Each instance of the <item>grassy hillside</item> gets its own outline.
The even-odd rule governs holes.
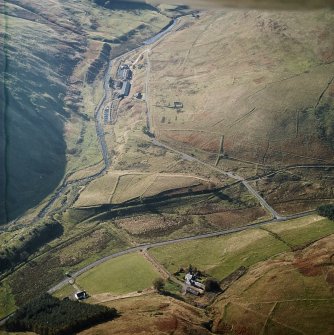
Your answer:
[[[209,320],[203,310],[172,298],[155,294],[150,294],[139,297],[103,303],[107,306],[113,306],[119,311],[122,316],[112,322],[105,323],[84,331],[78,334],[85,335],[92,335],[97,333],[102,335],[113,334],[131,335],[135,332],[139,334],[156,335],[174,334],[177,335],[189,334],[194,335],[206,335],[213,334],[202,325]]]
[[[1,9],[6,12],[0,15],[6,24],[4,34],[1,40],[2,46],[0,59],[4,61],[0,67],[5,70],[4,78],[6,99],[3,112],[6,117],[4,126],[6,145],[5,152],[1,151],[1,157],[6,163],[6,198],[5,207],[7,211],[8,219],[12,219],[27,209],[35,205],[56,187],[64,174],[66,162],[65,153],[66,145],[62,136],[63,130],[63,118],[67,117],[62,99],[66,92],[66,88],[63,76],[72,69],[76,62],[73,58],[76,49],[82,48],[80,38],[69,34],[67,42],[59,40],[60,33],[40,23],[35,21],[34,14],[20,9],[15,5],[7,4]],[[61,56],[60,52],[61,48],[64,52]]]
[[[76,279],[76,283],[92,295],[104,293],[122,294],[141,290],[152,287],[153,280],[159,277],[159,273],[153,269],[150,263],[139,254],[130,254],[114,259],[102,264],[95,268],[80,276]]]
[[[245,266],[249,269],[246,274],[230,284],[229,288],[217,297],[207,310],[211,313],[214,333],[235,335],[240,334],[250,335],[257,334],[318,334],[325,335],[333,333],[333,327],[331,311],[333,307],[333,257],[332,253],[334,228],[333,221],[325,220],[317,216],[312,216],[305,218],[267,225],[262,228],[234,234],[229,236],[197,241],[192,241],[153,249],[149,251],[171,272],[177,271],[181,267],[186,268],[189,264],[220,280],[225,278],[241,266]]]
[[[211,295],[200,298],[183,297],[191,304],[207,305],[206,315],[213,320],[213,333],[242,334],[297,334],[301,332],[313,335],[316,328],[320,335],[331,334],[332,326],[331,319],[333,280],[332,252],[334,227],[333,222],[316,215],[312,215],[304,218],[269,224],[262,227],[221,237],[179,243],[148,250],[169,272],[175,272],[181,267],[186,268],[189,264],[221,280],[243,265],[248,268],[246,275],[233,282],[226,291],[216,297]],[[113,300],[115,295],[142,289],[149,286],[157,274],[139,254],[130,254],[107,262],[85,273],[76,280],[76,284],[85,289],[92,295],[91,303],[102,303],[112,306],[121,306],[121,316],[114,327],[109,322],[90,329],[87,334],[98,331],[118,334],[116,329],[123,329],[122,334],[127,334],[129,325],[137,328],[145,317],[145,328],[147,333],[160,334],[155,330],[156,323],[151,324],[152,316],[167,317],[169,309],[155,304],[151,305],[152,301],[168,299],[169,307],[180,303],[172,299],[150,294],[117,301]],[[117,251],[116,241],[107,241],[115,231],[104,224],[81,240],[74,241],[66,248],[53,251],[53,257],[44,256],[29,264],[3,282],[0,292],[0,306],[6,311],[11,311],[14,306],[30,299],[64,276],[65,271],[73,271],[87,264],[86,261],[79,263],[83,254],[91,254],[92,249],[104,250],[104,255]],[[203,322],[202,309],[191,318],[189,326]],[[66,286],[58,295],[62,297],[73,293],[74,289]],[[139,312],[135,301],[140,301],[145,311]],[[188,304],[181,303],[188,311],[192,311],[194,307]],[[97,258],[93,255],[89,262]],[[151,314],[146,314],[148,306]],[[179,333],[183,334],[181,329],[177,328]],[[37,285],[31,286],[31,281]],[[174,319],[173,326],[177,327]]]
[[[331,171],[326,167],[333,164],[334,148],[333,136],[334,122],[334,55],[332,45],[334,37],[334,11],[326,10],[298,11],[266,11],[225,9],[202,13],[198,19],[182,19],[179,29],[145,53],[146,75],[142,83],[148,82],[147,99],[151,118],[152,130],[158,139],[179,150],[216,165],[223,170],[234,171],[241,176],[259,179],[254,185],[275,209],[280,212],[291,213],[315,208],[320,203],[333,200]],[[172,108],[176,101],[183,103],[183,108]],[[268,175],[270,171],[277,171],[275,175]]]

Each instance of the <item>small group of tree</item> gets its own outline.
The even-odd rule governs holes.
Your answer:
[[[329,218],[330,220],[334,220],[334,204],[328,204],[326,205],[322,205],[317,208],[317,213],[322,216]]]
[[[220,292],[221,290],[221,288],[219,282],[217,280],[212,278],[207,278],[205,282],[205,291],[208,292]]]
[[[165,285],[165,281],[161,278],[156,278],[153,282],[153,286],[155,290],[156,290],[160,293],[164,291]]]
[[[16,311],[14,315],[7,320],[6,325],[6,330],[12,332],[23,332],[30,331],[44,335],[62,335],[76,333],[86,328],[96,325],[96,324],[114,319],[117,315],[116,309],[98,305],[92,305],[69,300],[61,300],[48,294],[45,294],[33,300]]]

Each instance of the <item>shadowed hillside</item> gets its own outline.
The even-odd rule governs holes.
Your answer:
[[[96,137],[93,111],[102,95],[102,84],[101,75],[108,62],[109,51],[94,69],[94,80],[89,80],[89,85],[85,83],[86,75],[98,61],[103,48],[113,50],[115,45],[120,51],[119,37],[124,36],[131,30],[136,30],[136,35],[128,37],[126,44],[133,47],[169,23],[169,19],[158,13],[153,6],[142,4],[129,4],[121,2],[111,6],[102,1],[93,2],[85,1],[48,1],[44,2],[21,0],[11,0],[0,4],[0,13],[2,25],[0,39],[0,67],[4,74],[0,79],[1,89],[1,164],[1,201],[0,224],[12,220],[38,204],[55,190],[65,176],[78,170],[99,163],[101,159],[98,142]]]
[[[66,78],[77,62],[75,53],[84,50],[84,45],[80,35],[67,34],[67,41],[61,40],[61,35],[68,31],[64,28],[50,24],[39,22],[38,15],[27,9],[8,3],[2,8],[5,25],[5,31],[1,40],[1,69],[5,69],[4,79],[5,83],[5,104],[2,109],[5,116],[4,132],[5,140],[5,152],[1,151],[1,159],[6,165],[6,175],[5,204],[7,219],[11,220],[29,208],[36,205],[56,187],[64,174],[66,159],[65,155],[66,145],[62,136],[64,119],[68,118],[69,114],[65,111],[63,99],[66,93]]]

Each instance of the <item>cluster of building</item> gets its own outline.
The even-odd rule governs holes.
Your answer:
[[[123,64],[118,68],[117,73],[117,77],[119,80],[116,85],[116,87],[120,90],[117,94],[118,98],[123,98],[129,95],[131,89],[131,85],[130,81],[132,78],[132,72],[128,65],[127,64]]]
[[[199,277],[198,273],[188,272],[185,276],[186,292],[188,292],[195,295],[200,295],[204,293],[205,289],[205,285],[200,282],[199,281]]]
[[[132,78],[132,72],[127,64],[122,64],[118,69],[117,73],[117,77],[125,81],[127,80],[131,80]]]

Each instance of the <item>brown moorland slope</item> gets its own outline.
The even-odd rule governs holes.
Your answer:
[[[267,261],[259,263],[251,268],[248,273],[236,282],[216,300],[212,307],[215,317],[213,330],[218,333],[223,334],[234,328],[235,334],[257,334],[315,334],[328,335],[333,333],[334,329],[332,312],[334,307],[334,256],[333,252],[334,242],[334,235],[330,235],[299,251],[286,253]]]
[[[333,51],[334,27],[334,14],[329,10],[298,12],[262,12],[254,10],[218,10],[207,12],[194,22],[189,23],[151,50],[149,57],[151,70],[149,77],[150,109],[153,115],[154,130],[160,139],[170,143],[186,145],[191,149],[195,148],[216,153],[220,150],[225,156],[258,164],[275,165],[322,163],[332,162],[334,144],[333,139],[333,125],[334,55]],[[167,108],[175,101],[180,101],[184,104],[181,110]]]
[[[140,297],[115,301],[111,301],[109,305],[114,307],[121,313],[121,317],[111,322],[102,324],[80,333],[80,334],[85,335],[102,334],[100,335],[108,334],[131,335],[135,333],[140,334],[152,334],[156,335],[169,334],[182,335],[186,334],[197,335],[208,335],[212,333],[203,327],[202,323],[209,321],[203,310],[169,297],[161,296],[157,294],[152,294]]]

